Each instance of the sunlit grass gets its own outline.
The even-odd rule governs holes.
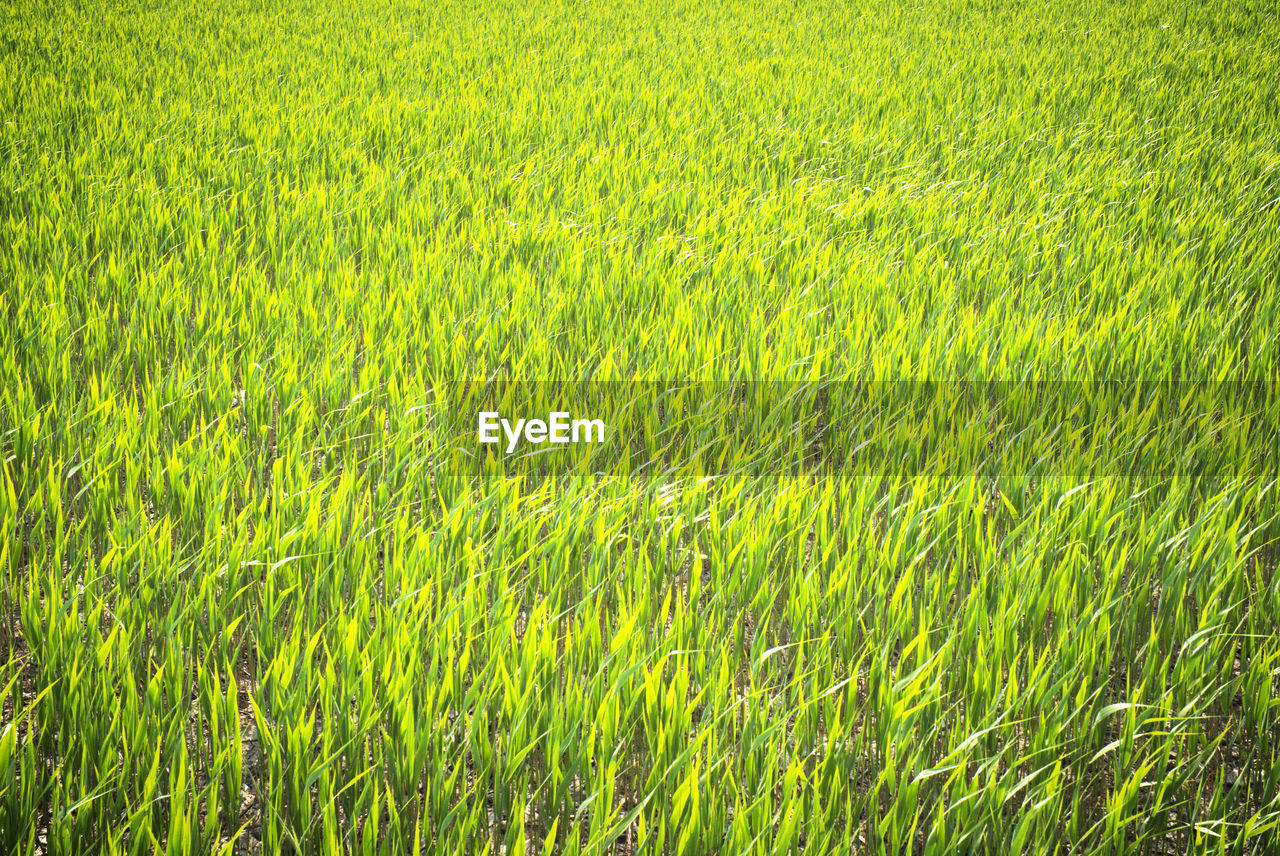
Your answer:
[[[1274,385],[1280,380],[1279,22],[1274,4],[878,2],[402,2],[66,4],[0,2],[0,726],[0,846],[8,852],[717,853],[1270,853],[1280,846],[1280,594]],[[582,472],[481,475],[443,452],[475,415],[442,407],[463,385],[543,380],[606,397],[699,381],[803,391],[780,412],[831,432],[815,461],[801,435],[742,436],[695,475],[664,465],[629,470],[607,449]],[[1040,397],[1006,409],[1029,424],[1088,399],[1099,380],[1123,384],[1102,411],[1125,440],[1155,432],[1167,442],[1132,470],[1057,437],[959,428],[904,386],[920,420],[877,418],[892,442],[858,465],[866,423],[839,402],[860,384],[997,380]],[[684,461],[728,411],[719,394],[649,450]],[[1197,398],[1149,391],[1205,382]],[[964,439],[960,456],[937,455],[940,439]],[[1213,398],[1234,382],[1259,395]]]

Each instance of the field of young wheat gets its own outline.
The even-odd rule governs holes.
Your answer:
[[[0,847],[5,853],[718,854],[1274,854],[1280,844],[1280,10],[1272,1],[718,0],[300,0],[78,0],[0,0]],[[476,445],[477,412],[533,418],[560,409],[609,424],[608,442],[537,452]]]

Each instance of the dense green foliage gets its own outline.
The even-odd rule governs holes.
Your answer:
[[[722,460],[709,480],[655,472],[479,479],[440,453],[440,390],[461,379],[822,382],[1029,381],[1057,402],[1088,397],[1094,382],[1239,381],[1264,392],[1280,380],[1280,11],[1267,0],[1066,3],[611,0],[310,0],[298,4],[0,0],[0,846],[5,852],[718,853],[1267,853],[1280,851],[1280,600],[1278,473],[1228,444],[1210,474],[1121,474],[1103,462],[977,469],[935,458],[882,458],[859,473],[739,470]],[[1253,445],[1278,406],[1263,394],[1248,419]]]

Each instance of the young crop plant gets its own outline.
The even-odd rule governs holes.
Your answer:
[[[759,856],[1011,854],[1266,856],[1280,852],[1280,108],[1280,8],[1271,0],[1044,0],[1031,4],[960,0],[634,0],[362,0],[0,2],[0,854],[227,854]]]

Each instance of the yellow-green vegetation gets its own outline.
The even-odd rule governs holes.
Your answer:
[[[1280,380],[1280,11],[1271,0],[876,1],[346,0],[0,2],[0,849],[21,854],[146,853],[1280,853],[1280,585],[1274,385]],[[583,472],[477,470],[448,451],[460,383],[546,380],[597,390],[721,383],[697,424],[662,449],[710,448],[700,477],[667,465],[625,469],[607,449]],[[992,458],[938,455],[945,442],[857,459],[864,428],[839,396],[867,382],[911,391],[924,379],[1036,393],[1017,413],[1042,416],[1114,382],[1104,422],[1132,438],[1176,427],[1132,469],[1091,450],[1096,434],[1006,432],[987,415],[953,436]],[[844,431],[818,449],[761,444],[749,468],[707,427],[738,383],[799,392],[780,412]],[[907,444],[920,433],[888,408],[872,421]],[[935,400],[919,424],[950,430]]]

